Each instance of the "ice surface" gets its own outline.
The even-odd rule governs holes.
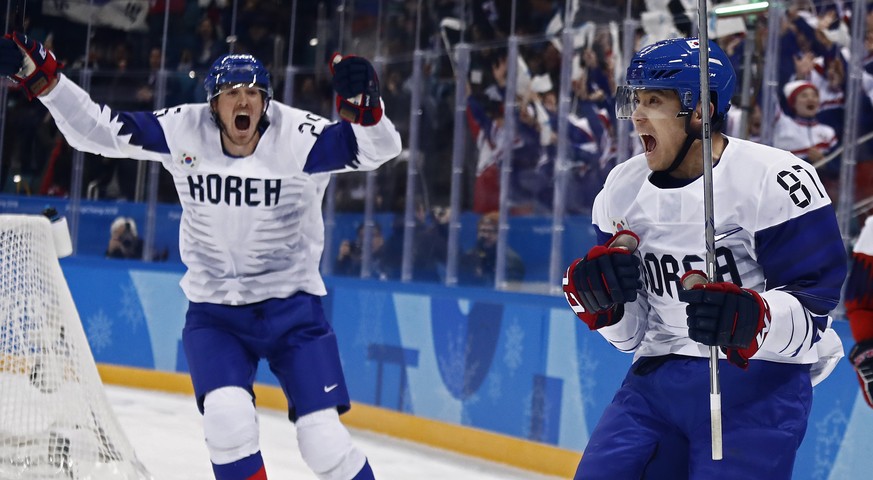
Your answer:
[[[202,439],[201,419],[192,396],[111,386],[107,386],[107,394],[118,418],[135,449],[139,458],[157,480],[213,480],[207,449]],[[553,480],[559,477],[545,476],[366,431],[351,430],[353,439],[369,458],[378,480]],[[299,456],[294,428],[284,413],[273,410],[260,409],[261,447],[270,480],[302,479],[317,480]]]

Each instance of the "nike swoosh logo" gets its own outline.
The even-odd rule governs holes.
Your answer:
[[[741,231],[742,231],[742,227],[738,227],[733,229],[714,236],[714,242],[717,242],[724,239],[725,238]]]
[[[334,384],[329,386],[325,385],[324,388],[324,392],[327,393],[328,393],[337,388],[338,384]]]

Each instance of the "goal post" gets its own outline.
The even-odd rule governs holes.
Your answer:
[[[153,478],[137,458],[108,401],[72,297],[58,261],[58,256],[68,254],[69,235],[64,222],[50,222],[45,215],[0,215],[0,479],[19,480],[66,479],[97,480],[144,480]]]

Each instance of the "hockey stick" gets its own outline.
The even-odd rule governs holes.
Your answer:
[[[709,60],[708,17],[706,0],[698,0],[699,59],[700,69],[700,102],[702,110],[702,118],[701,133],[703,156],[704,199],[706,258],[707,276],[711,282],[715,278],[716,259],[715,254],[714,223],[713,188],[713,169],[711,128],[711,116],[709,82]],[[710,400],[712,455],[712,460],[719,460],[723,459],[722,446],[722,435],[721,398],[718,371],[718,350],[716,346],[710,346],[709,364],[710,382]]]

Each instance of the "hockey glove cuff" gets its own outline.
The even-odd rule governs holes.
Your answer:
[[[867,403],[873,408],[873,340],[867,340],[856,344],[851,350],[849,355],[849,359],[855,369],[862,393]]]
[[[764,299],[755,291],[741,288],[733,283],[725,282],[710,283],[694,282],[694,278],[707,277],[701,271],[688,271],[682,278],[682,284],[687,289],[679,291],[678,300],[688,303],[686,309],[689,338],[697,342],[711,346],[718,346],[726,354],[728,361],[744,369],[748,368],[748,361],[760,348],[769,331],[771,319],[769,307]]]
[[[604,244],[593,247],[584,258],[575,260],[566,270],[563,280],[563,291],[570,306],[580,319],[592,330],[615,324],[621,319],[624,311],[623,303],[636,301],[637,290],[642,288],[639,258],[633,254],[639,244],[639,238],[632,232],[624,230],[617,233]]]
[[[338,53],[334,53],[329,63],[330,69],[333,76],[333,88],[337,94],[336,107],[341,119],[367,127],[379,123],[383,113],[381,102],[379,80],[374,68],[370,62],[363,57],[353,56],[343,56]]]
[[[23,87],[24,92],[31,101],[49,88],[57,77],[58,64],[52,52],[46,50],[42,44],[23,34],[15,32],[4,36],[0,43],[0,73],[8,76],[14,81]],[[14,67],[17,59],[18,68]]]

